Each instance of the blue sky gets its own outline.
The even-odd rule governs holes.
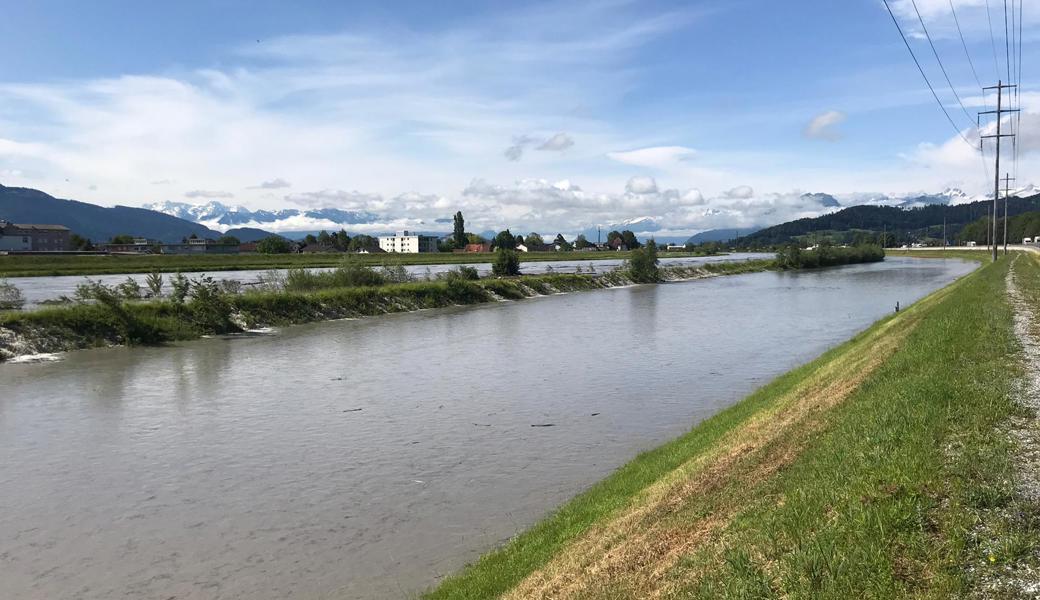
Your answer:
[[[506,226],[552,232],[652,215],[667,231],[693,231],[719,226],[763,224],[820,212],[801,192],[828,192],[850,199],[960,187],[974,195],[988,188],[980,159],[956,134],[930,96],[880,0],[613,2],[388,2],[380,3],[312,2],[13,2],[5,6],[0,35],[0,184],[36,187],[58,196],[111,205],[213,200],[255,208],[328,206],[369,210],[385,216],[385,225],[422,225],[462,209],[479,229]],[[981,108],[981,98],[953,23],[948,0],[916,0],[969,114]],[[989,86],[997,77],[983,0],[954,1],[980,79]],[[891,2],[953,118],[970,138],[972,124],[957,105],[934,61],[909,0]],[[1040,1],[1026,0],[1022,108],[1040,109],[1032,79]],[[1035,122],[1028,111],[1023,124],[1018,180],[1028,182],[1037,163]],[[1003,69],[1003,11],[994,12]]]

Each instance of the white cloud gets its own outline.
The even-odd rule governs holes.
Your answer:
[[[573,139],[568,135],[566,133],[560,132],[546,140],[536,149],[546,151],[562,151],[574,145]]]
[[[804,136],[810,139],[815,139],[827,141],[835,141],[841,138],[841,133],[835,129],[838,125],[845,121],[846,115],[839,111],[830,110],[822,113],[814,117],[807,125],[804,131]]]
[[[626,185],[626,191],[631,194],[643,195],[644,194],[653,194],[658,192],[656,181],[652,177],[644,176],[635,176],[630,178]]]
[[[263,182],[256,186],[251,187],[250,189],[265,189],[269,190],[274,189],[282,189],[291,187],[291,184],[287,181],[281,178],[275,178],[275,179]]]
[[[611,159],[622,163],[637,166],[664,169],[675,166],[680,163],[692,160],[696,154],[695,150],[682,146],[656,146],[627,151],[608,152],[607,156]]]
[[[234,197],[233,193],[223,191],[197,190],[193,190],[183,194],[188,198],[218,198],[225,199]]]
[[[745,185],[741,185],[733,188],[722,193],[722,197],[730,199],[746,199],[754,196],[754,192],[752,187]]]

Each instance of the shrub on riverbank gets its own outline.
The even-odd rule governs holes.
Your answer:
[[[0,311],[9,310],[17,310],[23,307],[25,303],[24,297],[19,289],[15,286],[6,281],[6,279],[0,278]]]
[[[492,273],[496,276],[515,276],[520,274],[520,262],[518,253],[514,250],[503,248],[499,248],[495,253],[495,257],[492,266]]]
[[[634,249],[626,265],[626,269],[630,278],[635,282],[640,283],[651,283],[659,281],[660,277],[658,266],[659,261],[656,243],[652,240],[649,240],[645,247]]]
[[[876,245],[866,245],[850,247],[842,247],[822,245],[812,250],[806,250],[793,245],[778,250],[776,257],[777,267],[783,270],[812,268],[883,261],[885,254],[884,249]]]

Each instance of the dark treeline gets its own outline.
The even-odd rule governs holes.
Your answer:
[[[1008,244],[1020,244],[1024,238],[1035,238],[1040,235],[1040,211],[1031,211],[1015,216],[1008,218],[1007,229]],[[974,241],[979,244],[985,244],[991,231],[991,221],[983,218],[965,226],[956,239],[960,242]],[[997,224],[997,237],[998,243],[1003,243],[1004,229],[1004,219],[1000,218]]]
[[[941,238],[943,224],[945,219],[948,238],[954,239],[965,226],[986,216],[993,203],[986,201],[980,201],[955,206],[933,205],[909,209],[887,206],[854,206],[820,217],[799,219],[764,229],[733,241],[731,245],[736,248],[763,248],[788,244],[796,239],[837,232],[846,233],[832,240],[837,243],[857,243],[853,238],[856,234],[869,234],[879,241],[884,232],[886,247],[896,246],[926,238]],[[1011,198],[1008,207],[1009,215],[1013,216],[1040,209],[1040,195],[1023,198]]]
[[[884,249],[876,245],[865,245],[849,247],[838,247],[823,245],[817,248],[810,250],[803,249],[796,245],[792,245],[777,251],[776,262],[778,268],[785,270],[824,267],[861,263],[878,262],[884,260],[885,254]]]

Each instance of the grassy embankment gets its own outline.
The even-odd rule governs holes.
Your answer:
[[[1015,443],[1008,433],[1009,420],[1026,412],[1014,399],[1020,362],[1004,285],[1010,261],[1002,258],[879,323],[812,362],[786,374],[672,442],[640,456],[527,531],[430,592],[428,598],[647,598],[790,597],[813,598],[890,597],[1032,597],[1023,587],[1040,579],[1035,570],[1040,543],[1037,507],[1016,492]],[[1040,298],[1040,264],[1036,259],[1016,262],[1019,283],[1030,298]]]
[[[560,274],[531,275],[512,278],[459,279],[382,284],[376,272],[354,263],[349,270],[356,276],[375,277],[371,284],[347,285],[336,275],[344,273],[344,269],[318,275],[300,271],[290,274],[288,290],[262,291],[228,294],[202,286],[180,302],[169,298],[139,301],[111,298],[109,302],[78,303],[25,312],[0,313],[0,361],[18,355],[45,353],[115,345],[151,345],[264,326],[275,326],[496,301],[502,299],[518,299],[540,295],[615,287],[632,283],[623,270],[594,275]],[[661,268],[661,281],[690,279],[773,269],[773,260],[761,260]]]
[[[167,273],[180,272],[335,267],[344,261],[344,254],[328,253],[324,254],[255,254],[190,256],[186,255],[122,255],[78,256],[0,255],[0,278],[13,277],[120,274],[160,272]],[[423,253],[419,254],[362,254],[350,256],[362,264],[377,267],[389,261],[395,264],[412,265],[491,263],[494,257],[493,253]],[[629,259],[631,252],[532,252],[520,254],[521,262],[542,261],[572,261],[604,259]],[[661,253],[662,258],[699,256],[696,253]]]

